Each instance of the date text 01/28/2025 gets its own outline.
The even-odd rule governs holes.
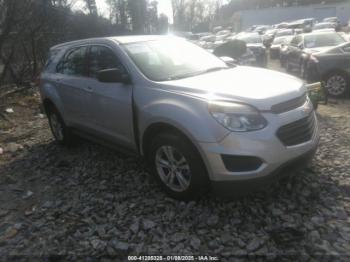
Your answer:
[[[204,255],[202,256],[128,256],[128,261],[219,261],[219,258],[214,256],[210,256]]]

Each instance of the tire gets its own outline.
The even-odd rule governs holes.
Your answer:
[[[71,132],[64,122],[63,119],[58,111],[54,106],[50,106],[48,110],[47,111],[47,116],[48,118],[51,131],[56,142],[61,145],[71,145],[73,140],[73,136]]]
[[[349,90],[349,83],[350,85],[349,77],[345,74],[341,72],[331,72],[325,79],[325,87],[326,91],[330,96],[335,97],[341,97],[345,95]]]
[[[147,151],[149,164],[152,172],[163,189],[170,197],[180,200],[191,200],[196,199],[208,191],[210,184],[206,168],[198,152],[189,140],[181,135],[169,133],[164,133],[155,137],[151,143],[149,148]]]

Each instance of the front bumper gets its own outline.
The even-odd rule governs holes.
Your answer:
[[[316,152],[316,148],[303,154],[298,157],[287,162],[283,164],[278,168],[267,176],[254,178],[253,179],[236,181],[212,181],[212,186],[213,192],[218,195],[230,197],[235,196],[242,196],[247,195],[251,193],[269,190],[271,185],[285,177],[294,174],[291,172],[304,168],[313,157]]]
[[[309,141],[293,146],[285,146],[276,135],[277,130],[282,126],[304,118],[306,114],[311,114],[304,111],[303,107],[291,111],[277,115],[272,113],[265,113],[264,116],[269,123],[267,127],[259,131],[243,133],[231,133],[218,143],[200,143],[200,148],[203,158],[208,170],[211,181],[219,182],[222,181],[241,181],[265,177],[277,170],[286,163],[298,158],[303,155],[316,150],[319,139],[318,125],[315,112],[311,112],[315,120],[315,125],[312,137]],[[262,164],[255,170],[242,172],[230,172],[225,165],[222,157],[223,155],[244,156],[254,157],[262,160]]]

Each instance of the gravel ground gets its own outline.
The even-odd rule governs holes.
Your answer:
[[[198,201],[186,203],[173,200],[165,196],[149,175],[142,160],[138,158],[125,156],[83,140],[70,149],[55,144],[48,129],[47,120],[40,114],[38,94],[31,92],[24,96],[15,95],[6,100],[6,106],[13,108],[14,113],[5,113],[10,122],[0,117],[0,165],[0,260],[31,260],[35,259],[61,261],[83,259],[84,257],[123,260],[129,255],[205,255],[218,256],[223,262],[235,259],[255,258],[259,260],[324,260],[349,261],[350,257],[350,110],[350,101],[346,100],[320,107],[319,112],[321,135],[320,145],[315,158],[309,167],[275,185],[270,193],[262,193],[234,200],[225,200],[209,195]]]

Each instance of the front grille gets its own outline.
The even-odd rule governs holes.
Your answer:
[[[278,114],[290,111],[299,107],[300,107],[305,104],[307,100],[307,97],[306,92],[305,94],[301,96],[288,101],[277,104],[272,106],[271,108],[271,112],[277,114]]]
[[[315,123],[315,118],[313,113],[312,113],[307,117],[299,120],[281,127],[279,128],[277,132],[277,136],[285,146],[292,146],[300,144],[311,140],[314,133]]]

